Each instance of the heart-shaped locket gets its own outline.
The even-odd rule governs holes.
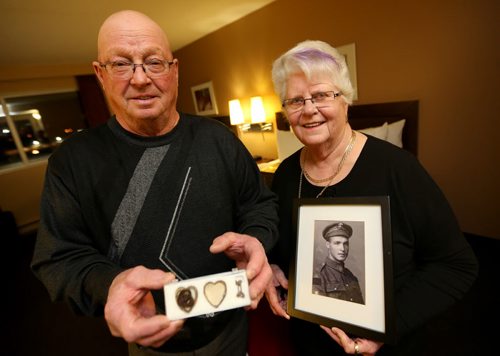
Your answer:
[[[208,302],[215,308],[216,308],[221,304],[225,297],[227,288],[224,281],[218,280],[220,281],[206,283],[204,287],[204,294]]]
[[[176,300],[178,305],[181,309],[187,313],[189,313],[192,309],[196,303],[198,294],[196,289],[193,285],[188,287],[181,287],[176,290]]]

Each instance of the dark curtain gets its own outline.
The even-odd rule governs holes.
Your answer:
[[[107,121],[110,115],[106,100],[104,96],[101,88],[95,75],[80,75],[75,77],[77,82],[82,109],[88,125],[90,127],[95,127]]]

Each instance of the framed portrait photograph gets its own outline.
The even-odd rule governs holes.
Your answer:
[[[395,339],[395,318],[393,288],[392,244],[390,218],[389,197],[385,196],[367,197],[308,199],[295,199],[293,221],[296,228],[289,273],[288,303],[287,308],[289,315],[328,327],[337,326],[349,334],[391,344]]]
[[[192,96],[193,98],[195,109],[197,115],[218,115],[218,110],[214,92],[213,85],[211,81],[191,87]]]

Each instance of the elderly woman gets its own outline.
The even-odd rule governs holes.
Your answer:
[[[302,355],[362,354],[366,355],[383,354],[420,355],[425,344],[423,326],[431,319],[451,306],[468,291],[477,276],[477,262],[459,227],[455,217],[446,199],[436,184],[412,154],[389,143],[355,131],[349,125],[348,110],[353,98],[353,91],[344,57],[335,49],[322,41],[305,41],[292,48],[274,62],[272,73],[275,89],[282,102],[284,112],[296,136],[305,146],[283,161],[277,170],[273,182],[273,190],[279,195],[280,239],[272,254],[274,278],[266,293],[274,314],[289,318],[282,306],[277,288],[288,288],[287,275],[292,237],[292,203],[294,198],[309,198],[371,196],[389,196],[394,264],[394,280],[398,343],[394,346],[384,345],[380,342],[348,336],[343,330],[323,328],[308,322],[292,318],[291,325],[296,350]]]

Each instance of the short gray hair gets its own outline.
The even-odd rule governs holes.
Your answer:
[[[274,61],[272,71],[272,78],[275,91],[282,102],[285,98],[286,92],[286,84],[290,75],[297,73],[302,73],[309,79],[318,74],[327,74],[331,79],[332,83],[342,92],[342,96],[347,103],[351,105],[353,100],[354,90],[350,80],[349,72],[347,66],[344,56],[326,42],[308,40],[300,43],[282,55]]]

